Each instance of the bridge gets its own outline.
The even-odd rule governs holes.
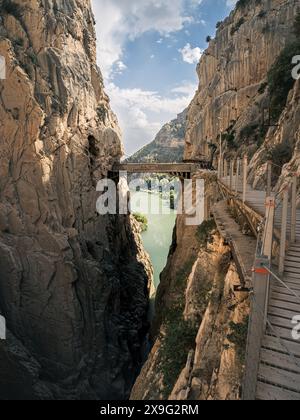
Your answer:
[[[193,174],[197,172],[197,170],[214,170],[210,162],[205,160],[199,161],[187,161],[180,163],[123,163],[115,164],[110,174],[117,176],[121,172],[133,173],[142,174],[148,173],[155,174],[169,174],[173,176],[176,176],[182,179],[191,179]]]
[[[246,359],[246,366],[243,387],[243,400],[300,400],[300,338],[292,333],[296,319],[300,320],[300,211],[297,207],[297,188],[298,178],[295,174],[278,193],[273,192],[271,184],[272,174],[272,164],[268,163],[267,186],[265,191],[254,190],[247,182],[248,168],[247,157],[242,162],[219,162],[218,183],[225,201],[217,203],[212,211],[221,234],[229,240],[242,282],[241,290],[250,291],[251,303]],[[233,208],[246,220],[256,239],[246,237],[240,232],[229,208]]]

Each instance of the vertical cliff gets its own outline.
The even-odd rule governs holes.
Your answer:
[[[259,168],[261,168],[261,176],[256,182],[264,182],[265,162],[276,154],[274,137],[278,136],[275,125],[285,117],[288,94],[294,83],[292,79],[292,56],[299,54],[299,39],[294,25],[299,6],[299,0],[250,0],[238,2],[234,11],[222,22],[218,23],[216,38],[212,39],[198,66],[199,88],[189,108],[186,142],[186,157],[196,157],[202,154],[209,154],[209,143],[218,144],[221,131],[227,158],[247,153],[251,159],[258,151],[253,161],[252,181]],[[285,140],[288,136],[292,149],[294,146],[294,135],[290,137],[285,129]],[[292,131],[296,132],[297,124],[294,119]],[[287,156],[281,165],[287,162],[291,156]],[[283,55],[278,63],[278,57]],[[279,127],[278,132],[283,130]]]
[[[106,176],[113,163],[119,160],[122,153],[119,127],[104,90],[102,76],[96,64],[96,42],[90,0],[1,0],[0,5],[0,53],[6,59],[6,80],[0,81],[0,312],[6,318],[8,330],[7,342],[0,342],[0,399],[57,398],[123,398],[127,396],[142,359],[144,339],[147,329],[148,281],[151,272],[137,232],[128,216],[99,216],[96,212],[96,182]]]

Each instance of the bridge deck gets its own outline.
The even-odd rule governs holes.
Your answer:
[[[113,169],[114,172],[125,171],[129,173],[172,173],[170,174],[177,173],[186,173],[190,174],[195,171],[196,165],[187,163],[148,163],[150,164],[142,163],[123,163],[115,165]]]
[[[300,400],[300,341],[293,340],[292,333],[293,326],[292,321],[293,317],[300,315],[300,209],[297,209],[296,243],[289,248],[286,255],[285,271],[282,280],[288,286],[289,290],[272,277],[271,284],[270,298],[268,308],[268,316],[269,326],[265,334],[261,348],[256,396],[258,400]],[[246,204],[262,216],[265,216],[265,201],[266,195],[264,191],[254,191],[248,184],[247,200]],[[280,228],[282,220],[282,206],[278,206],[275,215],[275,227]],[[240,199],[242,199],[242,185],[240,182],[237,189]],[[222,181],[228,188],[230,184],[230,178],[223,178]],[[291,226],[288,222],[288,236],[291,232]],[[234,191],[236,190],[234,182],[232,186]],[[290,210],[289,208],[289,221],[290,219]]]

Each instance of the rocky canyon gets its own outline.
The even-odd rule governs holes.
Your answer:
[[[143,357],[144,342],[147,331],[148,286],[152,269],[142,247],[137,228],[129,216],[99,216],[96,211],[96,186],[122,154],[122,147],[117,119],[111,110],[108,97],[105,93],[101,73],[96,64],[96,40],[94,28],[94,19],[89,0],[56,1],[52,0],[1,0],[0,5],[0,53],[6,60],[6,79],[0,81],[0,172],[0,314],[5,317],[7,325],[7,340],[0,343],[0,399],[122,399],[127,398]]]
[[[150,291],[153,284],[153,268],[142,242],[139,225],[131,215],[98,215],[96,208],[98,182],[108,176],[124,155],[120,128],[106,92],[101,71],[97,65],[95,21],[90,0],[0,0],[0,56],[4,58],[6,74],[0,84],[0,314],[6,321],[6,340],[0,340],[0,400],[162,400],[189,401],[242,399],[252,289],[245,287],[240,266],[219,215],[229,218],[232,228],[250,254],[255,255],[258,235],[238,212],[230,208],[218,181],[216,170],[220,155],[228,161],[249,157],[248,186],[254,188],[266,189],[268,161],[273,162],[272,187],[277,194],[300,170],[300,81],[292,77],[293,57],[300,54],[300,0],[239,0],[230,15],[218,23],[215,37],[208,37],[208,46],[197,65],[198,89],[189,107],[161,129],[153,142],[134,155],[128,162],[196,162],[206,158],[213,161],[209,169],[199,168],[192,175],[194,181],[201,178],[205,186],[205,219],[200,226],[187,226],[184,214],[178,215],[166,266],[160,277],[153,319],[149,319]],[[295,194],[299,209],[299,175]]]

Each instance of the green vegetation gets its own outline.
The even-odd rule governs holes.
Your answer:
[[[286,139],[286,140],[272,147],[268,150],[267,159],[271,161],[277,166],[273,166],[273,174],[279,177],[281,173],[281,168],[292,159],[293,153],[293,149],[288,139]]]
[[[298,37],[300,37],[300,10],[299,10],[295,20],[294,27],[294,34]]]
[[[176,290],[183,292],[185,290],[189,274],[191,273],[195,260],[196,259],[192,258],[188,261],[187,261],[185,265],[178,271],[176,276],[175,283]]]
[[[268,128],[268,127],[262,125],[257,123],[252,123],[247,125],[241,130],[240,135],[241,139],[245,141],[254,140],[258,147],[260,147],[261,146],[265,138]]]
[[[216,229],[216,225],[214,219],[209,219],[211,220],[205,221],[198,227],[196,235],[198,240],[202,246],[206,246],[207,242],[208,241],[212,231],[215,229]]]
[[[195,347],[195,341],[199,325],[194,325],[190,322],[184,320],[182,313],[183,313],[183,308],[179,306],[171,309],[167,312],[165,320],[166,333],[162,338],[161,355],[161,364],[165,387],[164,392],[164,397],[167,398],[170,394],[178,377],[186,363],[188,352]]]
[[[211,40],[212,39],[211,36],[207,36],[206,38],[206,42],[209,43]]]
[[[289,92],[293,87],[295,81],[292,76],[292,70],[294,66],[292,62],[292,58],[297,55],[299,55],[300,47],[300,40],[298,39],[294,41],[289,43],[283,50],[270,70],[268,74],[268,81],[270,97],[271,118],[277,122],[286,104]]]
[[[141,226],[142,232],[144,232],[148,230],[148,220],[146,216],[141,214],[142,213],[134,213],[133,216],[136,220]]]
[[[27,53],[27,56],[31,61],[34,66],[37,66],[38,64],[38,60],[37,56],[33,50],[29,50]]]
[[[235,345],[238,357],[241,363],[244,364],[248,333],[249,317],[245,317],[242,323],[237,323],[231,322],[230,325],[231,332],[227,337],[228,341],[233,344]]]
[[[235,31],[236,33],[245,22],[245,18],[243,17],[241,17],[237,23],[237,24],[232,27],[231,30],[231,35],[234,35]]]
[[[107,109],[106,108],[104,104],[102,104],[98,106],[97,110],[97,114],[101,122],[105,123],[106,119],[108,115]]]
[[[19,19],[22,17],[23,11],[24,8],[18,4],[11,0],[2,0],[2,2],[0,4],[0,11],[2,11],[4,13],[9,14],[13,16],[17,19]]]

